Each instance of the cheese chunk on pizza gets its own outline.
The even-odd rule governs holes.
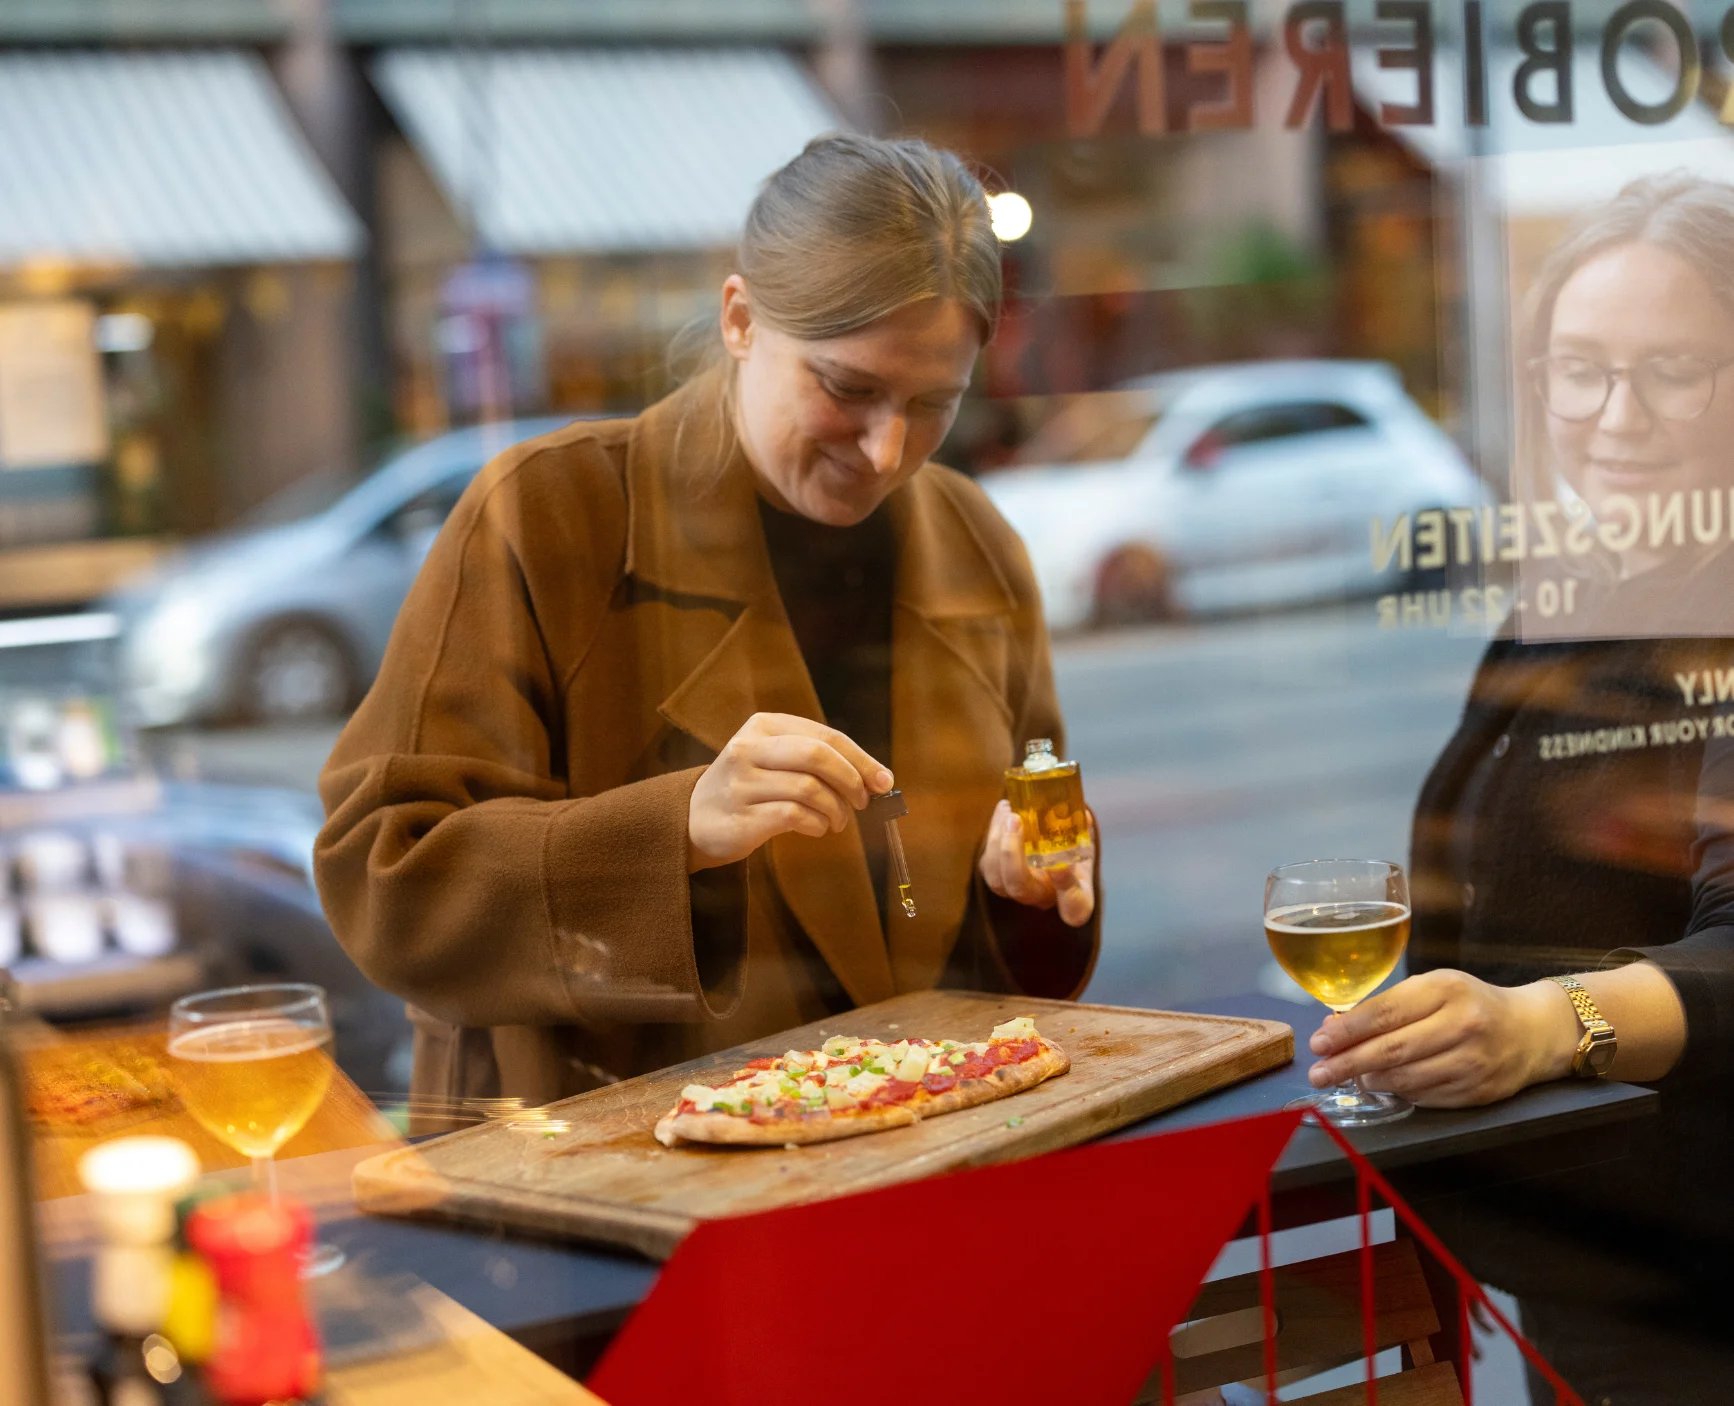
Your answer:
[[[903,1039],[895,1042],[839,1036],[826,1040],[821,1050],[791,1050],[780,1056],[753,1060],[721,1085],[687,1084],[675,1108],[656,1123],[655,1138],[671,1148],[681,1142],[770,1146],[822,1142],[878,1131],[1011,1096],[1070,1069],[1068,1056],[1037,1032],[1032,1018],[1024,1016],[995,1027],[987,1041],[964,1043],[948,1040]]]

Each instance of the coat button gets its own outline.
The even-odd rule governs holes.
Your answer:
[[[1510,748],[1510,735],[1506,733],[1500,735],[1493,746],[1492,753],[1495,758],[1503,758],[1508,752]]]
[[[1475,899],[1475,888],[1473,884],[1465,882],[1462,887],[1462,902],[1465,909],[1473,907]]]

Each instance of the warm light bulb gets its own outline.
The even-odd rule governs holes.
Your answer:
[[[1026,198],[1016,192],[1007,191],[994,194],[988,197],[991,225],[994,234],[1004,243],[1020,239],[1029,232],[1033,219],[1032,207]]]
[[[171,1283],[176,1201],[195,1185],[200,1163],[192,1148],[177,1138],[135,1135],[104,1143],[85,1153],[78,1162],[79,1177],[92,1196],[99,1242],[92,1266],[91,1309],[96,1322],[109,1331],[141,1338],[156,1331],[167,1312]],[[167,1370],[161,1360],[154,1368],[147,1363],[147,1371]]]
[[[153,1136],[135,1136],[104,1143],[84,1154],[79,1163],[79,1174],[87,1190],[98,1194],[178,1196],[199,1174],[199,1160],[191,1148],[179,1139]]]

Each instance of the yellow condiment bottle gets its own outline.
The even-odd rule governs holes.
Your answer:
[[[203,1258],[189,1251],[176,1254],[171,1266],[168,1302],[161,1330],[176,1350],[180,1360],[196,1364],[208,1360],[214,1343],[218,1300],[218,1291],[214,1275]]]
[[[1028,740],[1024,764],[1005,771],[1006,796],[1021,821],[1026,864],[1033,868],[1054,868],[1075,863],[1092,852],[1093,845],[1078,763],[1060,760],[1054,755],[1052,739],[1041,738]]]

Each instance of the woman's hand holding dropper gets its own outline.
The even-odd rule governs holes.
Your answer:
[[[852,811],[864,810],[871,795],[892,789],[893,774],[843,733],[800,716],[760,712],[749,718],[700,778],[688,805],[688,873],[737,862],[776,836],[791,832],[817,837],[844,829]]]

